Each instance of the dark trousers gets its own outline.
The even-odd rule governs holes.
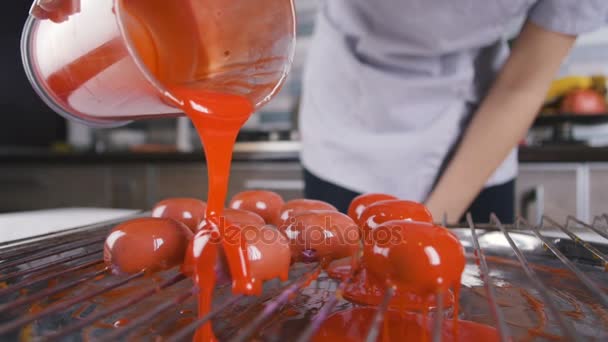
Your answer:
[[[490,213],[495,213],[502,223],[512,223],[514,219],[514,211],[515,181],[513,180],[503,184],[486,188],[477,197],[467,211],[471,213],[473,218],[474,222],[489,222]],[[326,181],[314,175],[305,169],[304,171],[305,189],[305,198],[321,200],[332,204],[342,212],[346,212],[352,199],[360,194]],[[464,221],[463,217],[460,221]]]

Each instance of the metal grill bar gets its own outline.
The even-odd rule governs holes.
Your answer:
[[[242,342],[247,340],[250,336],[254,334],[255,330],[283,305],[290,301],[290,297],[294,294],[310,281],[315,278],[322,269],[322,265],[320,263],[319,265],[299,279],[295,281],[290,285],[274,300],[266,304],[261,314],[259,315],[234,338],[232,342]]]
[[[594,216],[593,220],[591,224],[595,229],[595,227],[598,223],[599,222],[603,220],[604,219],[600,216]],[[572,216],[568,216],[568,220],[570,217]]]
[[[605,221],[607,225],[608,223],[608,214],[603,214],[602,217]]]
[[[384,297],[382,301],[377,310],[376,314],[373,319],[366,338],[366,342],[375,342],[379,335],[380,331],[380,327],[384,320],[385,315],[388,310],[389,304],[394,295],[396,290],[394,286],[386,288]]]
[[[66,301],[58,302],[54,305],[50,306],[36,314],[25,316],[21,318],[0,326],[0,335],[10,332],[22,326],[32,322],[69,308],[74,305],[112,290],[126,284],[130,281],[140,277],[144,275],[144,271],[137,273],[106,287],[96,291],[78,296]]]
[[[298,338],[296,342],[305,342],[310,341],[313,336],[318,330],[323,322],[327,319],[334,307],[337,305],[339,298],[346,287],[358,273],[358,270],[351,272],[351,275],[341,282],[334,296],[330,297],[329,301],[325,303],[325,304]]]
[[[442,342],[442,330],[444,310],[443,305],[443,292],[439,292],[436,296],[436,311],[434,315],[433,327],[432,334],[432,342]]]
[[[559,223],[550,218],[545,216],[543,219],[547,221],[558,228],[574,241],[574,242],[579,243],[585,248],[598,258],[604,263],[605,268],[608,263],[608,258],[600,251],[596,248],[585,241],[569,230],[568,228],[570,221],[568,220],[565,227],[559,224]]]
[[[495,322],[497,323],[500,340],[504,342],[508,341],[508,329],[504,319],[504,317],[497,303],[495,290],[492,284],[492,280],[490,274],[485,255],[480,246],[475,226],[471,215],[469,212],[466,217],[469,226],[472,234],[472,239],[476,256],[480,270],[480,275],[482,279],[484,286]]]
[[[96,238],[92,240],[85,241],[58,249],[51,248],[42,253],[33,255],[16,260],[5,263],[0,265],[0,271],[4,270],[8,268],[18,266],[30,262],[42,259],[48,257],[67,252],[80,248],[85,247],[96,244],[99,244],[105,240],[105,236],[100,238]]]
[[[90,248],[81,248],[96,243],[91,239],[101,242],[110,228],[108,224],[122,223],[123,219],[74,229],[68,234],[64,232],[48,234],[34,238],[41,240],[28,243],[32,239],[22,239],[23,244],[14,247],[12,242],[0,244],[8,247],[5,252],[0,252],[0,270],[18,266],[17,271],[0,276],[0,281],[26,276],[31,276],[0,290],[0,295],[6,295],[47,280],[68,275],[82,277],[69,283],[65,283],[0,306],[0,313],[13,309],[80,285],[104,273],[107,269],[81,276],[76,272],[100,264],[102,260],[92,258],[102,250],[89,252]],[[550,239],[540,233],[543,226],[531,227],[523,220],[517,221],[516,225],[503,225],[493,214],[490,224],[474,224],[468,216],[467,219],[485,291],[502,341],[508,340],[508,330],[497,301],[496,290],[490,277],[490,271],[484,251],[480,247],[477,232],[481,229],[503,233],[527,276],[543,300],[543,304],[555,319],[564,336],[573,340],[582,339],[552,301],[551,292],[542,282],[514,241],[507,229],[515,228],[521,233],[520,226],[531,232],[584,283],[586,278],[597,291],[590,290],[600,298],[600,302],[606,305],[606,294],[572,262],[552,244]],[[280,290],[278,295],[273,294],[261,313],[246,327],[237,334],[236,341],[242,341],[250,337],[301,289],[321,270],[320,264]],[[123,285],[143,275],[139,273],[97,291],[83,294],[67,301],[56,301],[38,313],[8,322],[0,325],[0,335],[9,332],[34,321],[62,311]],[[62,330],[42,337],[49,340],[57,340],[90,325],[99,320],[140,302],[149,296],[161,291],[165,283],[161,283],[152,290],[140,292],[126,301],[108,308]],[[107,340],[114,340],[128,335],[173,307],[182,303],[192,297],[194,291],[185,291],[131,321],[123,327],[111,331],[100,338]],[[554,225],[602,261],[606,262],[606,254],[578,237],[571,229],[570,223],[575,222],[608,239],[608,233],[597,226],[604,222],[608,223],[608,215],[597,216],[591,225],[569,216],[564,226],[545,216],[547,223]],[[299,337],[298,342],[311,339],[339,302],[339,295],[350,279],[340,282],[336,295],[329,299]],[[220,304],[207,315],[196,320],[174,334],[168,341],[180,341],[230,306],[241,300],[243,296],[234,296]],[[374,318],[367,337],[375,341],[378,337],[390,303],[388,292],[393,292],[390,297],[394,296],[394,289],[389,289]],[[443,295],[438,295],[432,328],[432,341],[440,341],[445,323]],[[53,258],[58,254],[72,251],[76,254],[58,258]],[[50,240],[57,243],[48,249]],[[54,270],[63,265],[70,268]],[[26,263],[34,260],[34,267]]]
[[[574,222],[591,230],[597,234],[608,240],[608,233],[604,232],[599,229],[595,227],[596,222],[595,219],[599,219],[598,218],[597,216],[594,220],[594,223],[590,225],[580,220],[573,216],[569,215],[567,219],[566,227],[570,221],[574,221]]]
[[[34,243],[30,246],[16,249],[16,250],[2,254],[0,256],[2,263],[21,258],[27,255],[31,255],[37,253],[48,250],[50,245],[53,248],[58,248],[69,244],[83,241],[83,239],[91,238],[94,236],[105,236],[106,232],[101,232],[81,233],[74,237],[70,236],[64,236],[56,238],[51,241],[38,242]]]
[[[186,292],[172,300],[164,303],[158,306],[153,310],[145,314],[140,316],[127,325],[110,333],[104,335],[99,339],[107,341],[116,341],[120,338],[143,326],[146,323],[155,318],[165,311],[173,307],[181,304],[194,295],[194,289]]]
[[[534,270],[530,266],[526,258],[510,236],[509,233],[502,224],[496,215],[492,214],[491,219],[502,232],[516,256],[526,274],[552,314],[556,319],[562,332],[570,339],[574,341],[580,340],[574,329],[557,308],[548,294],[549,290],[542,282]]]
[[[45,289],[30,296],[21,298],[15,301],[0,306],[0,313],[6,312],[22,306],[27,305],[44,298],[61,292],[66,290],[77,286],[89,280],[94,278],[107,272],[107,268],[99,271],[93,272],[81,277],[75,281],[67,282],[63,283],[58,286]]]
[[[54,278],[64,276],[71,273],[99,264],[103,262],[102,260],[95,260],[90,262],[67,269],[56,273],[50,273],[43,277],[39,277],[27,280],[0,290],[0,296],[6,295],[14,292],[31,285],[40,282]],[[13,277],[6,277],[9,279]],[[1,281],[5,279],[0,280]]]
[[[126,300],[108,308],[90,316],[55,333],[47,335],[46,338],[50,341],[55,341],[68,335],[71,333],[89,325],[101,319],[123,310],[132,305],[134,305],[144,300],[150,296],[161,291],[166,288],[180,282],[186,278],[183,274],[178,274],[157,286],[141,292],[133,296]]]
[[[34,267],[7,274],[7,275],[0,277],[0,282],[34,273],[39,271],[43,272],[50,271],[55,268],[61,266],[61,264],[67,263],[76,260],[85,258],[102,252],[102,250],[97,250],[81,255],[70,256],[54,261],[47,263]]]
[[[567,268],[578,277],[581,282],[601,301],[604,306],[608,307],[608,296],[602,292],[602,290],[581,271],[562,253],[558,250],[556,246],[540,233],[539,229],[535,226],[531,226],[532,232],[540,239]],[[543,217],[544,222],[545,217]]]
[[[242,294],[237,296],[234,296],[227,300],[222,303],[221,305],[214,309],[206,315],[196,320],[180,330],[180,331],[168,339],[167,342],[178,342],[182,341],[191,334],[195,332],[198,328],[212,319],[219,314],[225,309],[241,300],[243,298]]]

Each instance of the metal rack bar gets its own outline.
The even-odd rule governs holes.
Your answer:
[[[575,242],[580,244],[594,255],[604,263],[604,266],[608,265],[608,257],[592,245],[591,245],[584,240],[579,237],[568,229],[569,223],[570,221],[568,220],[565,226],[563,226],[549,217],[545,216],[542,218],[558,228],[563,232],[571,239]]]
[[[29,304],[90,281],[108,270],[88,269],[103,262],[99,259],[91,260],[102,250],[88,251],[92,248],[82,248],[95,243],[92,239],[102,240],[109,229],[108,223],[91,225],[98,228],[76,228],[71,234],[49,234],[46,239],[27,243],[32,239],[23,239],[21,245],[13,247],[11,243],[0,244],[12,246],[0,254],[0,269],[14,272],[0,275],[0,281],[29,276],[0,290],[0,296],[13,293],[34,284],[58,277],[71,277],[70,282],[63,283],[0,306],[0,313]],[[520,217],[515,225],[502,225],[496,216],[492,215],[490,224],[474,224],[471,218],[467,216],[468,227],[472,235],[472,242],[489,304],[496,322],[501,341],[509,341],[509,332],[503,314],[498,305],[495,286],[491,279],[486,255],[480,245],[478,235],[480,229],[502,232],[513,250],[518,261],[564,336],[572,340],[582,340],[571,323],[558,309],[551,296],[552,290],[543,284],[540,277],[511,237],[511,229],[522,232],[522,227],[538,238],[545,246],[599,298],[601,304],[607,307],[606,295],[574,262],[569,260],[542,232],[542,226],[531,226]],[[238,334],[234,341],[243,341],[254,335],[266,322],[320,271],[320,265],[307,272],[272,295],[260,314]],[[51,315],[123,285],[143,275],[139,273],[95,291],[85,293],[71,299],[55,301],[41,311],[0,325],[0,336],[34,321]],[[167,284],[171,279],[118,303],[52,334],[42,336],[43,340],[55,341],[148,298],[175,283]],[[132,320],[127,325],[100,336],[104,340],[115,340],[129,335],[163,313],[191,298],[194,292],[190,290],[182,292]],[[547,216],[542,219],[558,228],[601,260],[607,262],[607,255],[592,245],[579,238],[578,230],[572,231],[574,222],[608,239],[608,232],[600,225],[608,222],[608,215],[601,215],[590,225],[569,215],[565,224],[560,224]],[[310,322],[298,338],[298,342],[309,341],[339,303],[339,295],[350,279],[340,282],[335,296],[331,296]],[[194,321],[175,333],[169,340],[174,342],[182,340],[201,326],[241,300],[244,296],[234,296],[222,302],[207,315]],[[379,335],[395,288],[389,288],[374,317],[367,335],[368,340],[375,341]],[[437,306],[431,328],[433,341],[441,341],[446,321],[443,295],[437,295]],[[74,251],[57,259],[56,254]],[[49,249],[49,239],[58,242]],[[69,268],[56,270],[61,264]],[[128,218],[122,218],[114,223],[119,223]],[[30,264],[19,266],[34,261],[34,268]]]
[[[29,255],[43,251],[48,250],[50,245],[53,248],[58,248],[58,247],[81,241],[85,238],[90,238],[93,236],[105,236],[106,232],[102,232],[96,231],[97,232],[85,233],[80,233],[74,236],[64,236],[51,239],[53,240],[41,242],[41,241],[31,243],[31,246],[20,248],[15,250],[11,252],[6,252],[0,255],[0,259],[4,262],[11,261],[20,258],[24,256]]]
[[[443,292],[439,292],[436,296],[436,311],[434,315],[432,334],[432,342],[442,342],[442,330],[444,314],[443,301],[444,301],[443,296]]]
[[[573,216],[569,215],[567,218],[566,227],[570,221],[574,221],[574,222],[591,230],[597,234],[608,240],[608,233],[604,232],[599,229],[595,227],[596,222],[594,218],[594,224],[590,225],[580,220]],[[598,218],[597,216],[596,219]]]
[[[22,306],[30,304],[34,302],[61,292],[79,285],[94,278],[107,272],[107,269],[103,269],[83,276],[76,280],[68,282],[63,283],[55,287],[47,288],[32,295],[25,297],[20,298],[12,302],[7,303],[1,306],[0,307],[0,313],[6,312]]]
[[[574,273],[581,282],[601,301],[604,306],[608,307],[608,296],[590,279],[579,269],[562,253],[559,250],[555,245],[539,232],[541,231],[535,226],[529,226],[538,239],[542,241],[545,246],[573,273]]]
[[[48,273],[42,277],[38,277],[26,280],[10,286],[4,289],[0,289],[0,296],[6,295],[14,292],[31,285],[40,282],[54,278],[63,276],[98,264],[102,264],[103,260],[94,260],[77,266],[75,266],[59,272],[53,273]],[[12,277],[1,278],[0,282],[1,281],[12,278]]]
[[[1,264],[0,265],[0,271],[13,267],[21,265],[30,262],[57,255],[58,254],[67,252],[72,251],[78,248],[86,247],[94,244],[98,244],[104,241],[105,237],[96,238],[89,240],[82,241],[72,246],[65,246],[60,249],[46,249],[44,252],[15,260]]]
[[[73,299],[58,302],[44,309],[36,314],[24,316],[16,320],[11,321],[3,325],[0,325],[0,336],[17,329],[22,326],[66,309],[76,304],[80,303],[104,293],[108,292],[144,275],[144,271],[141,271],[115,283],[98,290],[72,298]]]
[[[534,270],[530,266],[526,258],[510,236],[509,233],[502,224],[496,215],[492,214],[491,219],[502,232],[516,256],[521,265],[523,270],[532,283],[532,284],[542,298],[549,310],[556,319],[561,331],[570,339],[574,341],[580,340],[580,338],[570,323],[568,322],[555,305],[549,295],[549,290],[542,282]],[[519,221],[518,219],[516,225],[518,226]]]
[[[127,325],[102,336],[100,339],[107,341],[116,341],[120,338],[143,326],[151,320],[155,318],[165,311],[173,307],[181,304],[194,295],[194,291],[188,291],[176,297],[172,300],[164,303],[158,306],[153,310],[145,314],[140,316],[132,321]]]
[[[499,335],[502,342],[505,342],[509,340],[507,331],[508,329],[503,315],[497,303],[495,290],[492,284],[489,269],[485,255],[480,246],[475,226],[471,215],[469,212],[466,216],[467,222],[471,231],[473,244],[480,271],[480,275],[487,295],[493,317],[497,325]]]
[[[193,333],[201,326],[206,323],[225,310],[225,309],[241,300],[245,296],[239,295],[233,296],[229,299],[220,304],[221,305],[213,309],[206,315],[194,321],[166,340],[168,342],[179,342],[184,340],[189,335]]]
[[[339,297],[346,287],[352,280],[356,275],[357,271],[356,271],[341,282],[338,288],[334,294],[334,296],[330,297],[329,301],[325,303],[319,312],[315,316],[310,323],[306,328],[300,335],[297,340],[297,342],[305,342],[310,341],[313,336],[318,330],[323,322],[327,319],[331,312],[337,304],[339,300],[338,295]]]
[[[368,342],[375,342],[378,338],[380,331],[380,327],[384,321],[385,315],[388,309],[390,302],[394,295],[396,290],[394,286],[391,286],[386,289],[383,299],[377,310],[376,314],[373,319],[366,338],[365,341]]]
[[[277,298],[267,303],[264,308],[261,314],[259,315],[238,334],[232,341],[235,342],[245,342],[250,336],[254,334],[255,330],[283,305],[290,301],[291,296],[299,290],[311,280],[315,278],[322,269],[322,265],[320,264],[310,271],[306,273],[300,278],[296,280],[290,285],[287,286],[285,290],[281,292]]]
[[[86,318],[74,324],[68,326],[55,333],[45,336],[45,339],[49,341],[55,341],[69,335],[69,334],[87,326],[97,321],[113,314],[121,311],[132,305],[134,305],[146,299],[150,296],[162,291],[164,289],[180,282],[186,279],[185,275],[179,274],[158,285],[144,291],[142,291],[126,300],[101,311]]]

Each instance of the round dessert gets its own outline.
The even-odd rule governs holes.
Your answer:
[[[112,267],[115,272],[131,274],[143,271],[151,272],[170,268],[181,263],[184,257],[186,249],[193,235],[189,228],[180,222],[167,218],[139,218],[122,223],[114,228],[107,237],[104,246],[104,261]]]
[[[278,194],[272,191],[256,190],[252,190],[250,191],[244,191],[237,194],[232,198],[229,204],[229,208],[237,209],[241,209],[253,212],[261,216],[264,220],[266,224],[271,224],[277,226],[280,224],[280,212],[284,202],[283,198]]]
[[[360,224],[362,231],[362,238],[365,239],[369,238],[369,233],[385,222],[395,220],[402,220],[422,222],[433,223],[432,215],[424,205],[417,202],[402,200],[387,200],[374,203],[364,210],[360,218]]]
[[[398,220],[386,222],[372,230],[370,241],[366,241],[364,248],[364,263],[369,275],[388,284],[394,285],[399,289],[410,291],[422,295],[429,295],[441,292],[447,292],[449,288],[458,289],[465,264],[465,258],[464,249],[459,240],[447,229],[427,223]]]
[[[375,203],[386,200],[397,200],[397,197],[391,195],[379,193],[369,193],[355,197],[351,202],[348,209],[348,214],[356,223],[360,224],[359,220],[362,214],[366,208]]]
[[[152,210],[152,217],[163,218],[170,218],[185,224],[191,231],[195,233],[198,226],[205,216],[206,204],[204,201],[194,198],[168,198],[157,203]]]
[[[333,211],[337,212],[338,210],[332,205],[323,201],[306,199],[295,199],[287,202],[283,205],[280,211],[280,219],[281,223],[279,225],[289,224],[290,219],[296,215],[303,212],[314,210],[326,210]]]
[[[358,252],[360,247],[360,240],[358,227],[354,221],[348,216],[336,211],[328,210],[314,210],[297,214],[290,219],[289,223],[281,226],[280,229],[289,240],[293,261],[311,262],[318,261],[328,261],[352,256]]]
[[[221,217],[223,217],[228,224],[236,224],[240,226],[253,226],[257,227],[265,225],[264,219],[259,215],[253,212],[241,209],[237,209],[225,208]]]
[[[270,280],[278,277],[283,281],[287,281],[289,269],[291,262],[291,250],[289,244],[289,240],[273,226],[269,225],[265,225],[256,229],[252,227],[244,228],[243,234],[245,238],[247,246],[247,251],[250,269],[254,279],[261,281]]]

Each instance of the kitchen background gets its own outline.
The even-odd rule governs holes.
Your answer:
[[[162,119],[137,122],[121,128],[98,130],[67,122],[47,108],[35,94],[26,78],[21,65],[19,46],[20,33],[31,1],[19,0],[6,4],[0,20],[0,65],[2,78],[0,94],[2,113],[0,123],[0,213],[36,209],[66,207],[149,208],[161,198],[177,196],[202,197],[206,192],[206,174],[201,167],[204,161],[196,135],[186,119]],[[576,97],[567,95],[575,88],[591,89],[602,96],[605,107],[606,81],[603,75],[608,75],[608,28],[578,39],[576,47],[560,71],[553,96],[548,97],[547,104],[520,148],[520,173],[517,184],[517,206],[519,213],[534,221],[544,213],[562,221],[570,213],[586,221],[606,211],[603,206],[608,200],[608,114],[580,115]],[[298,141],[297,118],[302,72],[318,6],[316,0],[297,0],[298,30],[297,52],[291,74],[279,96],[252,117],[241,133],[236,149],[229,196],[244,189],[261,188],[274,190],[289,198],[302,196],[303,183],[298,158]],[[512,35],[516,34],[519,23],[514,23]],[[589,96],[588,92],[577,96]]]

